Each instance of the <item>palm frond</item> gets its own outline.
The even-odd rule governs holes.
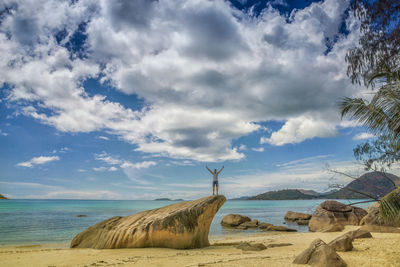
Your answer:
[[[381,199],[380,208],[380,214],[383,220],[389,222],[393,222],[399,224],[400,222],[400,188],[397,188],[385,196]]]

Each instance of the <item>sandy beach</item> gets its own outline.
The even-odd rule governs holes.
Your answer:
[[[69,249],[67,244],[54,244],[23,246],[8,246],[0,248],[0,266],[299,266],[291,263],[296,256],[306,248],[314,239],[319,238],[328,242],[348,231],[357,229],[357,226],[347,226],[343,232],[323,233],[298,233],[264,232],[252,235],[210,236],[211,246],[199,249],[183,250],[160,248],[120,249],[106,249],[102,250],[90,249]],[[372,233],[373,239],[357,239],[353,242],[354,248],[352,252],[338,252],[349,266],[400,266],[400,234],[382,233]],[[290,243],[294,245],[270,248],[263,251],[255,252],[246,252],[235,247],[240,241],[255,242],[266,244]]]

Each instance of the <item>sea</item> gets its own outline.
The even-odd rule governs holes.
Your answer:
[[[114,216],[126,216],[146,210],[153,209],[172,204],[179,201],[139,200],[40,200],[13,199],[13,200],[0,200],[0,245],[28,245],[50,243],[62,243],[67,246],[76,234],[101,221]],[[285,222],[283,217],[288,210],[312,214],[318,205],[325,200],[317,199],[315,200],[227,200],[217,213],[210,227],[210,236],[217,236],[241,234],[252,234],[260,230],[240,230],[223,228],[220,224],[221,220],[225,215],[233,213],[245,215],[253,219],[278,225],[283,225],[305,233],[309,227]],[[364,200],[337,200],[343,203],[348,204]],[[370,202],[356,205],[363,208],[369,207]],[[87,215],[84,217],[77,217],[77,215]]]

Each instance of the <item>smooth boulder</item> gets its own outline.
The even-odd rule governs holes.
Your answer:
[[[290,211],[288,211],[285,215],[284,219],[287,221],[294,222],[298,221],[299,220],[310,220],[312,216],[311,214],[302,213]]]
[[[198,248],[209,246],[208,236],[210,225],[216,213],[226,200],[225,196],[219,195],[215,195],[192,201],[182,202],[124,217],[118,216],[108,219],[90,227],[76,236],[71,243],[71,248],[90,248],[103,249],[126,248],[160,247],[184,249],[193,248]]]
[[[367,213],[364,209],[356,207],[346,205],[342,203],[335,201],[329,200],[320,204],[315,211],[309,223],[309,230],[313,232],[323,232],[329,230],[334,225],[359,225],[361,220]]]
[[[296,264],[308,264],[313,266],[322,267],[346,267],[347,265],[342,258],[338,255],[334,249],[333,249],[320,239],[316,239],[311,243],[309,247],[296,257],[293,263]]]
[[[227,227],[235,227],[240,225],[244,223],[244,222],[251,221],[251,220],[249,217],[238,214],[229,214],[225,216],[224,216],[222,220],[221,221],[221,225]]]

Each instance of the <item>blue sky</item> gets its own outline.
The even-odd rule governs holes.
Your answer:
[[[337,104],[343,96],[365,96],[367,89],[352,85],[346,75],[345,53],[358,42],[358,23],[348,11],[349,1],[328,0],[324,1],[197,1],[193,0],[127,1],[99,1],[91,0],[69,1],[7,1],[0,4],[0,193],[15,198],[149,199],[163,197],[191,199],[210,194],[212,178],[204,167],[216,168],[225,167],[220,177],[220,191],[229,198],[255,194],[282,188],[299,188],[329,191],[329,184],[347,181],[326,171],[327,167],[358,174],[363,170],[353,161],[352,148],[372,136],[353,122],[340,119]]]

